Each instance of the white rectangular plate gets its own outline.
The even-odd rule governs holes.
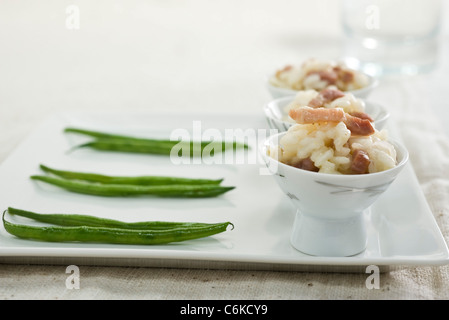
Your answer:
[[[368,265],[377,265],[384,272],[400,267],[427,265],[439,266],[449,263],[447,246],[424,197],[410,163],[390,188],[366,214],[368,222],[368,245],[364,252],[356,256],[339,258],[309,256],[295,250],[288,242],[295,212],[287,197],[281,192],[272,176],[260,174],[264,168],[257,155],[257,141],[250,139],[251,151],[241,157],[236,153],[239,163],[220,158],[223,163],[206,163],[174,164],[169,157],[105,152],[83,149],[68,152],[72,147],[86,138],[62,132],[66,125],[146,137],[169,137],[172,132],[185,132],[206,136],[218,129],[224,135],[246,130],[247,137],[253,131],[262,140],[265,136],[266,123],[262,116],[244,116],[187,114],[177,115],[137,113],[71,113],[52,116],[22,143],[0,166],[0,211],[9,206],[37,212],[87,214],[127,221],[157,220],[213,222],[231,221],[236,228],[211,237],[172,244],[152,246],[73,243],[53,243],[18,239],[0,228],[0,263],[41,263],[202,268],[363,272]],[[40,173],[39,163],[61,169],[117,175],[165,175],[213,178],[225,178],[223,183],[237,188],[217,198],[195,199],[172,199],[148,197],[130,198],[108,198],[77,194],[30,180],[28,176]]]

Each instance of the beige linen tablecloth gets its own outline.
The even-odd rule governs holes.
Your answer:
[[[273,68],[293,59],[301,60],[313,55],[337,57],[340,53],[340,30],[338,24],[338,1],[299,1],[293,4],[288,1],[219,1],[212,4],[206,1],[121,1],[92,3],[88,1],[1,1],[0,6],[0,137],[0,163],[48,116],[61,111],[121,110],[186,111],[210,113],[229,112],[236,115],[243,110],[260,117],[262,105],[270,98],[263,85],[263,76]],[[66,265],[30,265],[0,264],[0,298],[5,299],[449,299],[449,267],[408,267],[381,274],[379,288],[367,289],[367,273],[327,273],[151,268],[124,267],[80,266],[80,289],[66,289]],[[388,107],[410,153],[410,159],[428,203],[445,240],[449,241],[449,142],[447,88],[448,59],[447,34],[443,34],[439,65],[432,73],[408,78],[384,79],[370,98]],[[67,6],[77,5],[81,17],[79,30],[69,30],[65,24]],[[316,18],[327,23],[316,24]]]

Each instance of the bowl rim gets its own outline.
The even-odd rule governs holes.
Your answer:
[[[399,155],[398,148],[402,157],[398,162],[395,167],[382,171],[373,173],[365,174],[338,174],[318,172],[311,171],[305,170],[288,165],[280,161],[273,158],[266,153],[267,147],[271,141],[277,137],[281,138],[281,136],[285,135],[287,131],[274,134],[270,136],[263,141],[259,147],[259,150],[263,158],[273,162],[282,167],[291,170],[300,170],[301,173],[308,175],[319,177],[327,177],[331,179],[335,179],[350,180],[355,178],[364,177],[368,178],[378,176],[384,175],[392,172],[401,170],[409,161],[409,153],[407,149],[403,143],[397,139],[392,139],[390,138],[386,140],[393,145],[397,151]]]
[[[275,107],[280,111],[278,112],[285,113],[279,107],[280,103],[291,99],[292,100],[294,99],[295,95],[291,96],[286,96],[273,99],[264,105],[264,109],[265,115],[271,119],[290,125],[294,125],[296,123],[288,122],[280,118],[275,117],[273,113],[270,109]],[[380,103],[365,99],[357,98],[363,101],[366,105],[370,105],[378,108],[382,115],[383,116],[373,121],[379,123],[388,119],[391,115],[389,111]]]

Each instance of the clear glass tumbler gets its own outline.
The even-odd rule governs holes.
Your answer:
[[[435,67],[438,55],[438,46],[441,24],[442,0],[342,0],[341,21],[345,37],[344,54],[346,62],[349,66],[363,71],[374,76],[381,76],[393,74],[402,74],[411,75],[430,71]]]

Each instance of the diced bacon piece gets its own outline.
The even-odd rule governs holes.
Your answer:
[[[338,73],[339,72],[342,70],[342,67],[338,65],[334,67],[333,66],[333,71]]]
[[[332,89],[328,88],[321,91],[320,90],[320,95],[328,102],[334,101],[336,99],[344,96],[345,94],[341,91],[337,89]]]
[[[333,68],[333,71],[337,73],[339,79],[345,84],[347,84],[353,81],[355,76],[353,71],[349,70],[344,70],[339,66],[337,66]]]
[[[344,120],[343,120],[346,125],[346,127],[352,132],[350,133],[356,135],[365,136],[371,135],[376,132],[372,124],[369,120],[365,119],[363,119],[346,114],[346,116]]]
[[[336,99],[344,96],[344,93],[340,91],[341,90],[326,88],[328,89],[321,90],[317,97],[311,100],[308,104],[309,107],[316,108],[324,106],[324,104],[334,101]]]
[[[319,168],[315,166],[314,162],[309,158],[305,158],[296,163],[293,164],[294,167],[305,170],[309,171],[318,172],[319,170]]]
[[[299,124],[310,124],[320,122],[339,122],[343,121],[348,129],[351,131],[351,134],[363,136],[367,136],[375,133],[375,129],[369,120],[358,118],[344,112],[344,110],[340,108],[321,108],[302,107],[289,110],[289,116]]]
[[[321,96],[318,96],[309,101],[308,106],[314,108],[318,108],[323,106],[324,105],[324,101]]]
[[[370,121],[370,122],[374,122],[374,119],[369,115],[363,112],[360,112],[356,111],[354,112],[350,112],[349,114],[355,117],[362,119],[366,119]]]
[[[303,124],[309,124],[319,122],[339,122],[345,120],[345,113],[343,109],[339,108],[325,109],[327,108],[319,108],[302,107],[295,109],[291,109],[289,112],[289,116],[298,123]]]
[[[339,75],[342,81],[346,84],[351,83],[354,79],[354,73],[349,71],[341,71],[340,75]]]
[[[335,84],[338,79],[338,77],[337,73],[332,70],[329,71],[325,70],[320,70],[318,71],[310,71],[307,75],[317,74],[320,78],[321,80],[325,81],[329,84]]]
[[[356,150],[355,150],[353,154],[351,166],[350,168],[352,173],[359,174],[363,174],[368,173],[368,169],[370,162],[369,156],[368,155],[365,151],[358,149]]]

